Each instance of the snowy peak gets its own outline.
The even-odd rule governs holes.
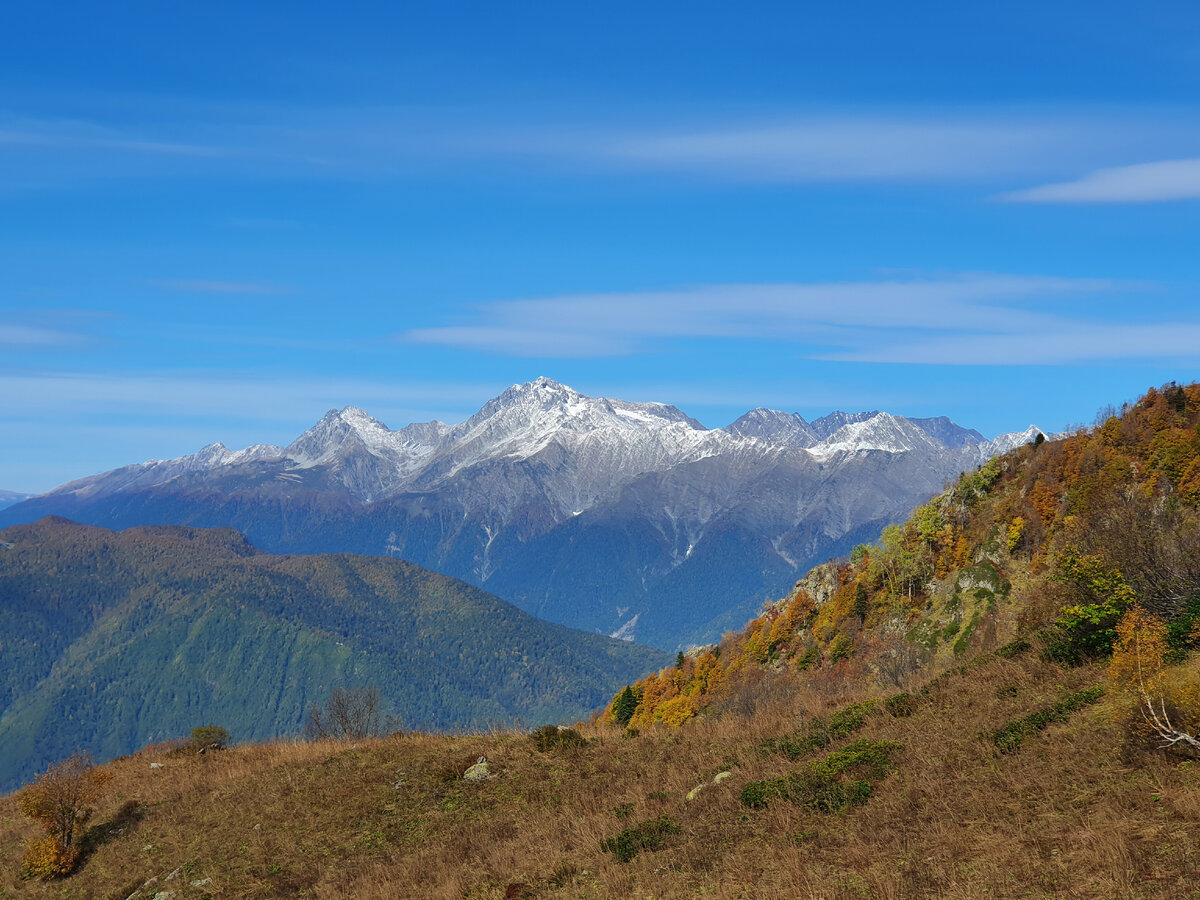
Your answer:
[[[1047,435],[1035,425],[1031,424],[1028,428],[1022,431],[1006,433],[998,436],[991,441],[986,443],[991,455],[998,455],[1035,441],[1038,435],[1042,434],[1049,438],[1056,437],[1051,435]]]
[[[331,409],[316,424],[301,435],[286,448],[287,455],[301,464],[312,464],[332,460],[349,444],[356,444],[378,452],[387,450],[392,444],[390,429],[358,407],[348,406],[341,410]]]
[[[590,397],[551,379],[540,377],[534,381],[511,386],[462,425],[468,431],[486,422],[501,418],[509,422],[523,420],[532,428],[553,424],[568,429],[583,429],[613,425],[641,426],[658,423],[681,423],[697,430],[704,430],[702,425],[675,407],[661,403],[639,403],[613,399]]]
[[[513,464],[548,452],[556,459],[553,483],[543,481],[543,489],[574,512],[586,507],[601,493],[617,487],[644,472],[655,471],[715,453],[719,444],[737,442],[735,437],[708,430],[678,409],[663,403],[639,403],[588,396],[550,379],[542,378],[510,387],[462,424],[450,428],[440,449],[414,480],[414,486],[427,491],[468,468],[493,463]]]
[[[820,438],[806,420],[798,414],[779,411],[760,407],[747,412],[724,429],[731,434],[755,438],[802,448],[807,448],[818,442]]]
[[[919,450],[929,453],[937,453],[945,447],[913,421],[886,413],[873,413],[870,418],[849,421],[824,440],[810,448],[810,452],[819,457],[826,457],[839,452],[851,453],[866,450],[881,450],[894,453]]]
[[[878,410],[855,413],[848,413],[838,410],[812,421],[809,426],[820,441],[830,437],[841,428],[850,424],[858,424],[868,421],[879,414]]]

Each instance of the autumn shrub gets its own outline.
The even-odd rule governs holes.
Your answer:
[[[896,768],[892,756],[904,748],[897,742],[860,739],[819,759],[809,761],[797,771],[772,779],[746,783],[739,798],[744,805],[760,809],[776,799],[807,806],[824,812],[835,812],[848,806],[866,803],[876,784]]]
[[[630,828],[624,830],[614,837],[602,840],[600,845],[603,852],[611,852],[622,862],[630,862],[640,851],[653,851],[661,849],[665,844],[669,836],[679,833],[681,829],[669,816],[663,814],[654,818],[645,820]]]
[[[23,854],[21,874],[23,878],[49,880],[69,875],[75,868],[79,855],[78,845],[66,846],[59,837],[47,834],[44,838],[35,839],[28,844]]]
[[[533,731],[530,736],[538,752],[549,752],[580,747],[586,744],[586,739],[573,728],[547,725]]]

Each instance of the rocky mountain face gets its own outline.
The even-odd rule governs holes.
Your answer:
[[[217,443],[176,461],[150,461],[79,480],[0,512],[0,524],[28,522],[50,513],[109,528],[158,523],[235,527],[261,548],[276,552],[347,552],[397,556],[470,582],[549,620],[670,648],[712,638],[752,616],[763,600],[781,595],[808,567],[870,539],[941,488],[945,480],[1037,435],[1036,427],[991,441],[944,418],[910,419],[882,412],[834,413],[809,423],[796,414],[754,409],[724,429],[708,429],[673,406],[589,397],[544,378],[510,388],[461,424],[418,423],[393,431],[357,407],[334,410],[285,448],[261,444],[236,452]]]

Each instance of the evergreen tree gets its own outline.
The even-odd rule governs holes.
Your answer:
[[[634,714],[639,703],[639,699],[631,687],[627,685],[619,694],[614,705],[614,717],[620,725],[627,726]]]
[[[862,582],[857,582],[856,587],[854,606],[854,612],[862,622],[865,622],[869,609],[869,595]]]

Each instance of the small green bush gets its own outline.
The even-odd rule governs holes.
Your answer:
[[[190,736],[189,748],[195,750],[204,750],[208,749],[221,750],[227,749],[232,742],[230,733],[224,728],[211,723],[210,724],[198,727],[192,730]]]
[[[1031,648],[1030,642],[1025,638],[1018,638],[998,648],[994,651],[995,655],[1004,659],[1012,659],[1021,654],[1027,651]]]
[[[805,728],[779,738],[769,739],[760,745],[760,749],[769,752],[778,752],[792,759],[796,759],[827,747],[835,741],[849,736],[861,728],[869,716],[878,710],[881,701],[868,700],[849,705],[831,715],[827,720],[817,716],[810,719]]]
[[[1067,721],[1072,713],[1079,709],[1099,701],[1105,694],[1104,687],[1097,686],[1072,693],[1053,705],[1034,712],[1006,725],[994,733],[993,740],[996,746],[1003,752],[1008,753],[1015,752],[1020,746],[1025,737],[1042,730],[1052,723]]]
[[[818,661],[820,654],[820,647],[815,644],[806,650],[795,658],[794,665],[797,670],[804,671],[808,670]]]
[[[835,663],[850,656],[853,648],[853,642],[845,635],[839,632],[831,642],[828,649],[830,662]]]
[[[1107,567],[1098,556],[1080,556],[1069,550],[1059,559],[1057,579],[1073,585],[1092,600],[1063,608],[1051,631],[1045,653],[1051,660],[1070,665],[1079,665],[1110,654],[1116,637],[1116,626],[1124,613],[1136,600],[1136,595],[1118,569]]]
[[[1175,658],[1179,659],[1185,654],[1189,644],[1189,638],[1194,632],[1194,628],[1200,621],[1200,595],[1188,600],[1181,615],[1167,622],[1167,643]]]
[[[773,800],[783,800],[826,812],[838,811],[850,806],[865,803],[872,793],[874,785],[896,768],[891,756],[903,748],[897,742],[860,739],[820,759],[809,761],[799,770],[778,778],[746,783],[739,798],[743,804],[755,808],[765,807]]]
[[[899,718],[910,716],[916,712],[918,705],[918,701],[912,694],[904,692],[891,695],[884,699],[883,704],[888,713],[894,717]]]
[[[621,862],[630,862],[640,851],[654,851],[662,848],[669,836],[680,832],[681,828],[665,814],[654,818],[645,820],[621,832],[613,838],[602,840],[600,844],[602,851],[614,853]]]

